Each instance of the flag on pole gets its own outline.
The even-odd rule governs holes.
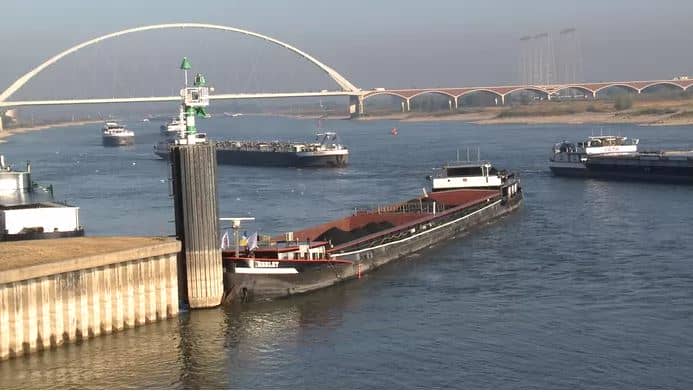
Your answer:
[[[257,245],[258,239],[258,233],[256,232],[249,237],[248,242],[248,250],[251,251],[259,246]]]
[[[230,245],[230,240],[228,230],[226,230],[222,236],[221,241],[221,248],[223,249],[227,249]]]

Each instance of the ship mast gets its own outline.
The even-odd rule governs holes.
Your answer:
[[[203,117],[207,115],[205,107],[209,106],[209,92],[214,90],[212,87],[208,87],[205,77],[200,73],[196,74],[192,87],[188,87],[188,70],[192,68],[190,61],[185,56],[181,63],[180,69],[184,71],[184,88],[180,90],[181,100],[179,115],[179,121],[183,126],[180,131],[177,143],[190,144],[194,144],[199,141],[197,139],[197,129],[195,123],[195,116]]]

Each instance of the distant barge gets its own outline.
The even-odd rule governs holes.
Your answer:
[[[521,205],[522,193],[519,181],[514,174],[497,170],[488,162],[456,162],[445,166],[432,178],[433,184],[431,192],[410,200],[356,213],[347,217],[271,239],[258,247],[252,246],[242,250],[224,249],[222,253],[224,266],[225,302],[269,300],[312,291],[357,277],[384,264],[465,232],[474,227],[509,213]]]
[[[277,141],[245,141],[239,140],[211,141],[216,147],[218,164],[231,165],[256,166],[301,167],[345,167],[348,163],[349,150],[338,141],[336,133],[332,132],[318,132],[316,136],[316,143],[297,143]],[[154,153],[164,159],[168,159],[170,146],[182,137],[177,136],[163,140],[154,147]],[[204,133],[197,133],[197,143],[208,142]]]
[[[347,165],[349,150],[339,142],[335,132],[318,132],[316,136],[316,143],[294,143],[277,141],[265,142],[243,141],[216,141],[218,164],[264,166],[309,167],[342,167]]]
[[[693,184],[693,151],[638,151],[637,147],[639,140],[620,136],[593,136],[582,142],[575,144],[565,141],[554,146],[553,155],[550,160],[550,169],[556,175],[563,176],[659,182]]]

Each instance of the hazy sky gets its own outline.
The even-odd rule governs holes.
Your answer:
[[[583,78],[593,81],[671,78],[675,75],[693,74],[693,52],[689,44],[693,31],[693,1],[657,0],[578,0],[438,1],[314,0],[240,1],[223,0],[205,1],[141,0],[96,1],[92,0],[1,0],[0,39],[3,65],[0,71],[0,87],[4,88],[15,79],[47,58],[72,45],[105,33],[147,24],[190,21],[220,24],[247,29],[269,35],[292,44],[330,65],[360,87],[462,86],[517,83],[521,36],[546,32],[556,35],[562,29],[575,26],[582,50]],[[124,40],[118,50],[119,60],[139,61],[146,56],[153,65],[158,52],[178,51],[175,41],[159,38],[148,41],[143,37]],[[220,63],[237,61],[239,52],[221,50],[221,42],[211,57]],[[274,73],[274,84],[290,79],[300,84],[303,76],[283,75],[280,66],[271,71],[264,67],[262,72]],[[88,69],[98,69],[101,52],[93,52]],[[272,66],[275,61],[272,54],[261,54],[263,66]],[[42,86],[27,87],[40,91],[51,87],[54,79],[47,78]],[[276,58],[288,61],[280,48],[273,48]],[[135,76],[129,75],[128,83],[141,83]],[[264,44],[236,36],[258,46]],[[309,72],[321,73],[307,65]]]

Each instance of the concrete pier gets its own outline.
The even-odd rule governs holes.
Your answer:
[[[172,317],[178,313],[177,255],[181,247],[180,242],[167,238],[131,237],[79,237],[60,239],[11,242],[0,243],[0,359],[5,359],[137,326]]]
[[[223,293],[223,274],[219,239],[216,176],[217,163],[215,145],[206,144],[182,145],[174,146],[171,151],[171,158],[176,228],[176,233],[182,244],[183,249],[179,265],[181,294],[192,309],[214,307],[221,304]]]

